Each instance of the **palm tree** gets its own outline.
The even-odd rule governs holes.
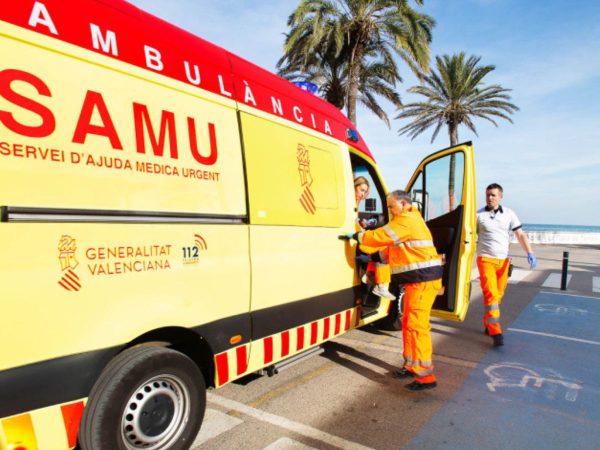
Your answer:
[[[291,29],[286,38],[283,61],[279,62],[302,72],[312,65],[314,69],[323,69],[324,65],[319,58],[329,52],[333,53],[334,57],[343,57],[343,69],[346,73],[345,91],[344,96],[349,119],[356,124],[356,106],[361,78],[361,71],[373,57],[386,62],[394,53],[407,63],[413,71],[427,70],[429,58],[429,44],[431,40],[431,32],[434,22],[431,17],[417,12],[408,5],[408,0],[302,0],[288,19],[288,25]],[[424,0],[414,0],[417,4],[422,5]],[[395,79],[401,78],[396,71]]]
[[[318,85],[320,95],[326,100],[338,108],[343,109],[346,105],[347,100],[346,93],[348,89],[348,73],[346,61],[347,48],[342,50],[337,56],[332,46],[324,46],[315,49],[310,58],[305,64],[301,65],[283,56],[278,63],[278,74],[291,81],[307,80]],[[399,75],[397,66],[390,54],[380,58],[375,48],[371,45],[364,53],[369,57],[367,62],[362,66],[359,74],[358,101],[364,105],[386,123],[390,128],[390,122],[387,114],[378,102],[378,97],[384,98],[398,108],[402,105],[400,96],[395,89],[396,83],[402,81]]]
[[[345,93],[345,80],[347,76],[347,72],[345,64],[345,49],[341,49],[339,53],[335,43],[330,40],[324,40],[320,42],[308,53],[302,53],[309,46],[308,41],[313,38],[310,30],[305,30],[303,34],[295,40],[293,48],[277,62],[278,74],[291,81],[299,81],[306,80],[319,85],[319,92],[323,98],[338,108],[343,109],[346,103]]]
[[[473,118],[485,119],[497,126],[496,117],[513,123],[509,115],[519,110],[517,106],[509,102],[510,98],[508,94],[510,90],[497,85],[484,86],[482,79],[496,68],[492,65],[478,66],[481,57],[471,56],[465,61],[465,54],[462,52],[457,55],[436,57],[436,70],[432,70],[430,74],[424,77],[421,85],[412,87],[407,91],[425,97],[423,102],[411,103],[400,107],[401,112],[396,119],[412,119],[412,122],[399,129],[399,134],[406,134],[412,139],[434,126],[431,142],[434,141],[442,127],[447,126],[451,147],[458,144],[458,125],[464,125],[477,135]],[[455,159],[453,154],[450,160],[449,194],[451,210],[453,208]]]

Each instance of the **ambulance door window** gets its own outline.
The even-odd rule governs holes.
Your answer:
[[[432,161],[426,165],[413,184],[409,193],[413,201],[418,207],[426,221],[436,218],[455,210],[462,202],[464,170],[464,155],[461,153],[455,153]]]
[[[387,211],[384,192],[382,186],[373,170],[370,166],[353,161],[353,177],[355,181],[359,177],[363,177],[368,181],[370,188],[367,198],[360,202],[358,206],[358,215],[359,219],[364,219],[369,220],[371,225],[367,228],[375,228],[386,223],[387,219]]]

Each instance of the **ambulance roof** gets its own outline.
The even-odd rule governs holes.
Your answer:
[[[75,2],[60,0],[46,0],[42,2],[9,2],[0,9],[0,19],[8,22],[126,62],[234,100],[239,104],[244,104],[336,138],[373,158],[359,133],[357,143],[348,137],[347,131],[356,129],[351,121],[334,106],[272,73],[209,42],[139,9],[123,0],[82,0]]]

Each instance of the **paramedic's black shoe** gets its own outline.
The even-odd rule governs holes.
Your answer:
[[[493,340],[493,346],[496,347],[502,346],[504,345],[504,341],[502,333],[498,334],[491,336]]]
[[[415,392],[432,389],[436,387],[437,386],[437,382],[425,383],[420,382],[416,380],[406,385],[405,384],[405,388],[411,391]]]
[[[415,374],[409,370],[405,368],[401,368],[396,370],[392,371],[392,377],[398,379],[406,378],[415,376]]]

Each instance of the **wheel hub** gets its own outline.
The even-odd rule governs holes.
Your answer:
[[[190,408],[189,395],[183,384],[178,378],[168,375],[163,375],[154,377],[140,385],[130,398],[123,413],[121,432],[128,449],[133,450],[143,449],[150,450],[164,448],[171,442],[175,441],[184,427]]]

